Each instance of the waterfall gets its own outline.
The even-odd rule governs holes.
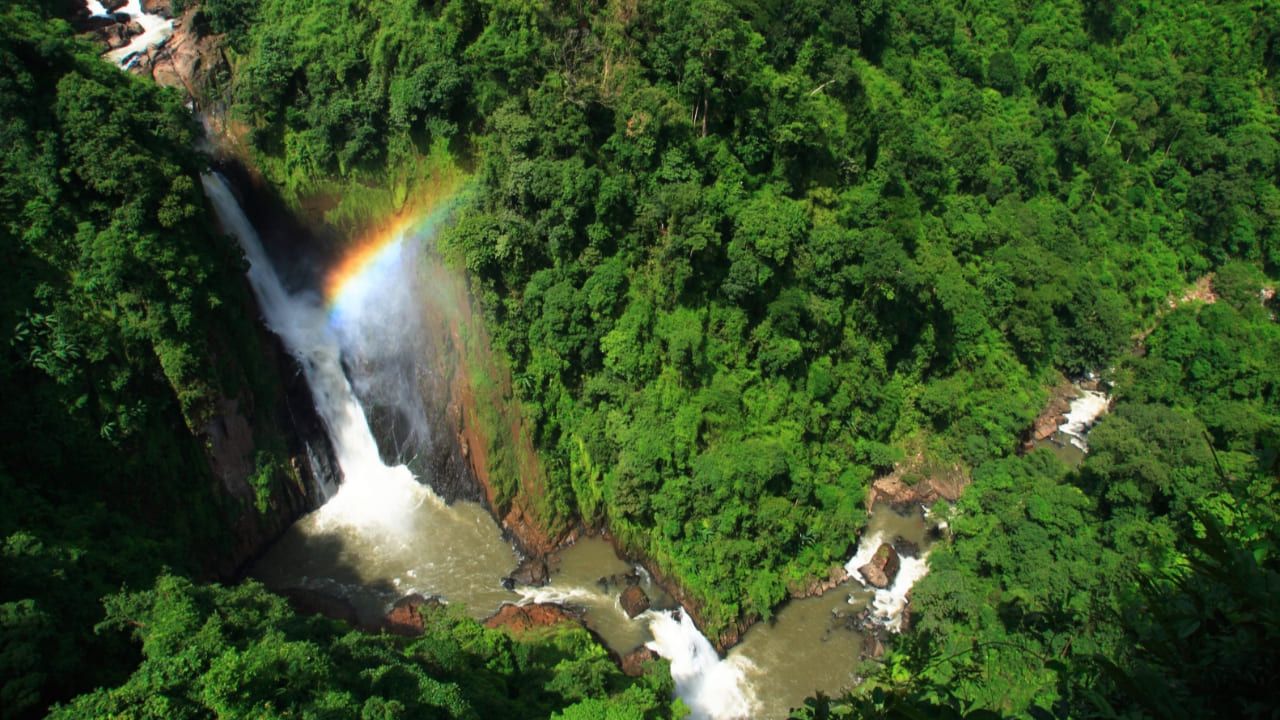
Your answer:
[[[250,265],[247,275],[268,328],[280,337],[288,350],[302,367],[317,410],[328,430],[343,477],[343,484],[322,508],[325,521],[385,530],[391,537],[411,530],[412,509],[424,502],[440,502],[429,489],[417,482],[407,467],[384,465],[364,413],[342,368],[340,342],[330,326],[321,298],[311,293],[290,294],[283,286],[263,248],[260,239],[222,177],[216,173],[202,175],[203,186],[225,231],[237,239]]]
[[[322,527],[337,524],[358,528],[359,532],[343,535],[348,548],[369,546],[370,558],[394,558],[407,553],[419,558],[431,555],[430,548],[411,545],[424,535],[413,527],[425,514],[415,511],[424,503],[445,507],[431,489],[417,482],[407,467],[384,465],[363,409],[342,366],[344,339],[357,356],[377,355],[377,348],[367,346],[390,341],[372,324],[356,321],[362,313],[382,316],[386,322],[402,322],[403,312],[387,312],[394,298],[385,292],[372,293],[367,300],[348,298],[342,308],[343,320],[336,329],[322,298],[314,293],[289,293],[281,283],[256,233],[220,174],[202,175],[203,186],[225,231],[237,239],[250,265],[247,275],[268,328],[278,335],[302,368],[318,411],[329,433],[344,480],[338,490],[309,520]],[[637,623],[647,622],[653,639],[646,645],[669,661],[677,693],[691,710],[694,720],[735,720],[754,716],[758,705],[745,675],[752,663],[739,655],[722,659],[685,612],[650,611],[635,618]],[[601,606],[622,614],[616,597],[587,587],[521,588],[522,602],[550,602]],[[451,574],[459,574],[465,559],[451,551],[439,561]],[[447,512],[431,515],[446,536]],[[437,592],[438,578],[423,592]],[[404,573],[405,578],[416,579],[416,569]],[[473,542],[465,549],[473,556],[477,545]],[[440,537],[433,536],[432,545],[441,545]],[[477,581],[469,576],[463,581],[474,585]],[[369,281],[386,283],[385,276]],[[432,561],[423,570],[435,569]],[[392,581],[400,592],[398,577]]]
[[[649,611],[641,617],[648,617],[653,640],[645,645],[669,662],[677,694],[689,708],[692,720],[734,720],[753,717],[758,706],[745,676],[751,665],[744,657],[735,655],[721,660],[709,641],[698,629],[687,612]]]
[[[1110,401],[1109,396],[1102,392],[1091,390],[1081,390],[1081,395],[1073,400],[1063,423],[1057,430],[1068,437],[1072,445],[1084,452],[1088,452],[1087,436],[1089,432],[1096,423],[1099,417],[1107,411]]]
[[[870,608],[872,618],[891,632],[901,632],[903,615],[908,602],[908,594],[914,584],[928,573],[927,552],[922,552],[916,557],[899,556],[899,569],[888,588],[875,589]],[[858,569],[870,562],[881,545],[890,539],[883,530],[875,530],[864,535],[855,554],[845,565],[846,572],[865,586],[869,586]]]

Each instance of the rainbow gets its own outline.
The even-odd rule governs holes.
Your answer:
[[[327,273],[323,285],[325,304],[332,318],[337,319],[346,307],[354,306],[366,298],[400,261],[405,240],[411,240],[433,235],[447,218],[459,193],[449,192],[415,211],[405,212],[355,243],[340,261]]]

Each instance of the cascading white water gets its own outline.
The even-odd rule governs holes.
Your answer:
[[[908,594],[914,584],[928,573],[927,552],[922,552],[916,557],[899,556],[899,569],[888,588],[875,588],[870,610],[872,618],[892,632],[901,632],[904,611],[908,603]],[[849,575],[866,587],[871,587],[858,570],[871,561],[880,546],[891,539],[881,530],[874,530],[863,535],[855,554],[844,566]]]
[[[322,509],[322,521],[384,530],[389,537],[410,531],[414,508],[424,502],[441,502],[429,488],[417,482],[407,467],[384,465],[370,427],[341,365],[341,348],[319,297],[309,293],[290,294],[283,287],[255,231],[220,174],[202,175],[203,186],[224,229],[236,238],[250,263],[248,277],[268,327],[279,336],[303,369],[317,409],[328,430],[344,479],[342,484]]]
[[[645,645],[669,662],[677,694],[689,708],[692,720],[735,720],[754,717],[758,705],[747,679],[747,673],[751,668],[750,661],[738,654],[721,659],[709,641],[698,629],[686,612],[648,611],[641,617],[647,617],[653,639]]]
[[[1109,406],[1110,400],[1109,396],[1102,392],[1090,390],[1081,390],[1081,395],[1073,400],[1063,423],[1057,430],[1069,438],[1072,445],[1084,452],[1088,452],[1087,435],[1100,416],[1106,412]]]
[[[139,0],[129,0],[118,12],[128,16],[132,22],[136,22],[142,27],[142,32],[131,39],[129,44],[106,53],[107,59],[116,64],[128,68],[135,62],[139,54],[166,41],[172,36],[174,29],[174,22],[158,15],[145,13]],[[111,15],[99,0],[86,0],[86,6],[92,16],[104,17]]]

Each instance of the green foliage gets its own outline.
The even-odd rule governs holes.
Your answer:
[[[812,701],[811,716],[956,715],[973,710],[1058,717],[1269,717],[1276,709],[1275,690],[1259,668],[1270,665],[1278,619],[1273,608],[1277,582],[1276,425],[1280,418],[1276,389],[1277,324],[1259,300],[1264,279],[1255,266],[1229,263],[1215,282],[1222,299],[1211,305],[1189,303],[1165,316],[1146,341],[1146,353],[1127,357],[1116,370],[1118,405],[1089,436],[1091,450],[1080,470],[1071,472],[1046,452],[986,463],[974,470],[974,482],[951,513],[954,542],[932,553],[930,574],[913,589],[914,632],[872,673],[875,679],[849,698]]]
[[[590,708],[624,708],[630,717],[652,720],[670,717],[671,682],[656,673],[639,680],[625,678],[598,644],[581,628],[561,629],[535,639],[514,640],[499,631],[485,629],[456,609],[446,607],[424,608],[424,634],[415,638],[355,631],[327,619],[297,617],[284,601],[252,580],[232,588],[198,584],[167,574],[149,590],[116,594],[105,599],[106,617],[97,630],[105,634],[126,632],[141,643],[143,663],[124,684],[83,695],[51,712],[52,718],[133,717],[159,718],[276,716],[481,718],[546,716],[558,707],[585,718]]]
[[[163,566],[194,573],[213,566],[234,544],[227,530],[243,508],[216,490],[202,436],[223,398],[236,398],[264,439],[255,484],[262,505],[282,478],[281,443],[270,426],[277,394],[258,340],[238,252],[217,235],[198,187],[203,161],[193,152],[195,126],[178,96],[147,84],[100,60],[97,48],[74,40],[66,23],[14,2],[0,7],[0,137],[6,150],[0,158],[0,240],[11,270],[0,289],[0,384],[5,387],[0,404],[0,605],[0,715],[18,717],[36,716],[52,701],[123,677],[136,660],[134,651],[117,639],[92,636],[92,626],[102,617],[98,599],[126,582],[147,584]]]
[[[1274,653],[1276,479],[1280,474],[1280,335],[1259,290],[1280,271],[1275,7],[1266,2],[844,3],[702,0],[569,6],[500,0],[209,1],[201,12],[213,30],[227,32],[235,69],[229,96],[259,165],[288,197],[338,196],[329,221],[355,224],[402,205],[417,180],[456,163],[476,178],[466,210],[442,242],[469,271],[548,475],[529,499],[520,447],[496,454],[499,505],[523,500],[559,527],[578,517],[604,525],[686,587],[712,634],[769,613],[785,594],[848,557],[870,478],[923,447],[923,466],[969,470],[974,482],[951,516],[954,533],[913,595],[917,625],[852,699],[811,703],[812,716],[901,716],[1265,714],[1272,703],[1257,668],[1222,674]],[[189,124],[175,99],[114,71],[29,9],[5,8],[0,79],[4,236],[16,269],[0,297],[0,321],[12,331],[0,370],[5,389],[3,471],[2,699],[21,714],[90,684],[103,688],[58,711],[69,715],[362,715],[657,717],[669,711],[664,681],[626,682],[584,638],[524,646],[444,613],[418,642],[340,633],[329,623],[299,620],[252,584],[230,591],[163,577],[152,591],[114,596],[100,637],[60,631],[100,619],[68,586],[83,577],[95,599],[122,580],[148,588],[159,565],[219,533],[205,478],[183,483],[204,460],[178,424],[198,432],[222,390],[262,384],[217,326],[242,300],[232,281],[239,263],[210,233],[198,191]],[[1045,453],[1011,456],[1053,377],[1115,367],[1118,407],[1093,435],[1086,465],[1073,472]],[[1213,271],[1219,302],[1167,307],[1188,282]],[[135,657],[112,628],[137,631],[144,668],[123,680]],[[77,683],[68,681],[94,655],[110,658]],[[258,457],[260,504],[273,462]]]
[[[1067,2],[1048,5],[883,2],[857,5],[704,1],[600,4],[567,9],[540,3],[446,2],[425,11],[409,1],[336,6],[304,0],[265,0],[249,33],[233,40],[242,57],[232,95],[268,174],[289,188],[381,177],[442,143],[476,173],[473,201],[444,241],[449,254],[470,270],[548,473],[545,503],[612,526],[635,549],[655,559],[702,602],[713,634],[743,617],[765,615],[785,586],[822,573],[847,552],[867,479],[902,457],[907,440],[922,441],[938,465],[973,468],[1008,455],[1040,406],[1043,384],[1059,370],[1073,375],[1108,367],[1188,280],[1235,257],[1274,273],[1279,266],[1275,83],[1266,69],[1275,28],[1241,3],[1179,5]],[[1235,265],[1226,265],[1222,280],[1241,287]]]

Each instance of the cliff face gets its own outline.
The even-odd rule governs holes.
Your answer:
[[[554,550],[571,529],[568,519],[559,517],[550,509],[546,477],[512,391],[508,372],[494,353],[464,278],[447,268],[440,257],[428,254],[422,265],[430,291],[424,302],[423,314],[426,333],[433,338],[430,361],[438,379],[433,388],[425,389],[441,408],[443,425],[448,431],[447,445],[454,465],[449,472],[459,484],[478,489],[476,498],[486,504],[500,526],[527,557],[540,557]]]
[[[280,382],[273,397],[257,398],[247,391],[235,399],[222,397],[202,434],[207,459],[216,485],[214,494],[226,502],[230,545],[207,557],[207,573],[222,579],[236,579],[247,564],[267,549],[294,521],[320,504],[324,487],[334,487],[340,480],[340,472],[325,427],[315,411],[311,396],[295,360],[283,351],[278,339],[263,329],[260,343],[269,366],[277,371]]]

